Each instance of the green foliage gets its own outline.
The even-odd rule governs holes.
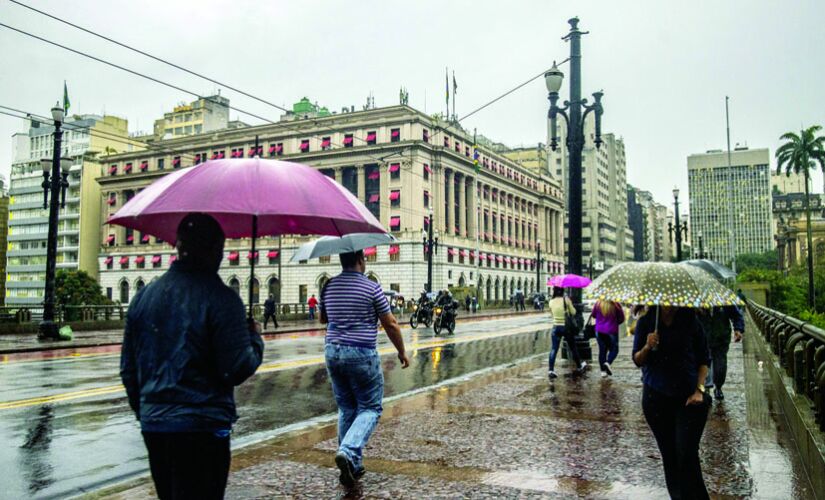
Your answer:
[[[807,182],[811,170],[815,169],[818,164],[825,172],[825,136],[816,135],[823,128],[817,124],[806,129],[801,130],[799,134],[789,132],[782,135],[779,139],[787,141],[776,150],[777,168],[777,175],[781,174],[784,169],[786,176],[792,173],[804,174]]]
[[[778,266],[778,258],[776,250],[772,250],[762,253],[751,253],[738,255],[736,260],[737,270],[742,272],[754,269],[761,270],[775,270]]]
[[[738,282],[742,283],[751,282],[767,283],[770,288],[770,304],[772,308],[800,319],[810,321],[814,323],[822,318],[822,313],[818,314],[814,311],[825,311],[825,294],[819,293],[816,298],[815,310],[811,311],[807,303],[807,273],[805,267],[798,266],[791,269],[787,274],[774,270],[755,268],[746,269],[738,275]],[[825,268],[820,267],[815,270],[814,279],[815,290],[825,290]],[[804,319],[808,317],[813,319]]]
[[[56,287],[55,293],[57,303],[61,305],[70,305],[74,306],[83,305],[108,305],[114,303],[103,295],[101,287],[97,281],[84,271],[64,270],[57,270],[55,283]],[[70,316],[79,316],[79,311],[71,311]],[[66,320],[75,320],[75,317],[67,317]]]
[[[803,311],[803,312],[799,314],[798,319],[808,322],[818,327],[818,328],[825,329],[825,313],[819,313],[807,311]]]

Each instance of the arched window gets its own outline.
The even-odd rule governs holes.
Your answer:
[[[495,301],[497,302],[501,300],[501,292],[500,283],[497,277],[495,284],[495,295],[494,293]]]
[[[464,276],[462,274],[459,279],[459,287],[465,287],[466,283]]]
[[[367,276],[369,280],[374,282],[380,284],[380,283],[377,276],[373,273],[369,273]]]
[[[260,285],[258,279],[254,278],[252,281],[252,304],[256,304],[260,303]]]
[[[492,301],[492,283],[490,278],[488,276],[486,283],[486,291],[484,299],[488,303]]]
[[[238,279],[234,277],[232,278],[231,278],[229,282],[229,286],[233,291],[239,295],[240,295],[240,284]]]
[[[119,299],[122,304],[128,304],[130,299],[129,294],[130,290],[129,289],[129,283],[125,280],[120,283],[120,295]]]
[[[280,285],[279,281],[277,277],[273,277],[268,280],[268,293],[273,296],[275,302],[280,304]]]
[[[144,281],[141,279],[139,279],[136,283],[136,293],[140,292],[144,287],[145,285]]]
[[[329,281],[330,279],[328,275],[324,274],[317,280],[319,294],[321,293],[326,285]]]

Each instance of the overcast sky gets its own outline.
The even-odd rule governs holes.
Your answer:
[[[510,1],[246,1],[240,0],[156,1],[23,0],[31,5],[210,76],[265,99],[289,106],[304,95],[333,110],[349,105],[360,107],[372,91],[377,106],[397,104],[399,86],[408,88],[411,105],[431,113],[444,109],[444,66],[455,71],[458,87],[457,114],[463,115],[568,56],[570,47],[560,39],[568,31],[567,18],[580,16],[580,28],[591,32],[583,40],[583,94],[605,90],[603,129],[625,138],[629,183],[652,191],[659,202],[669,202],[674,182],[687,191],[686,157],[690,154],[725,147],[725,95],[731,95],[731,141],[754,147],[768,147],[773,156],[782,132],[825,121],[825,65],[823,59],[825,9],[816,1]],[[61,95],[64,78],[68,83],[73,113],[109,113],[128,118],[131,131],[151,130],[152,122],[176,104],[193,97],[0,28],[0,104],[46,115]],[[214,85],[116,47],[6,1],[0,0],[0,21],[204,94],[216,91]],[[463,125],[511,146],[545,142],[547,102],[542,78],[465,121]],[[22,120],[0,115],[0,172],[8,178],[12,133],[26,129]],[[281,112],[224,90],[233,105],[276,120]],[[816,175],[815,189],[822,192],[822,175]]]

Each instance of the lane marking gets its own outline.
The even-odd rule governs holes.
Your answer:
[[[81,399],[117,393],[126,391],[121,383],[97,388],[67,392],[49,396],[44,396],[4,402],[0,402],[0,410],[6,410],[30,407],[44,404]],[[526,333],[545,330],[534,325],[523,327],[505,332],[485,333],[452,338],[436,338],[429,340],[411,342],[408,346],[408,350],[413,352],[422,349],[441,346],[461,344],[481,340],[506,337]],[[322,355],[308,358],[295,359],[269,363],[261,365],[255,374],[268,373],[308,366],[324,364],[326,358]],[[378,349],[380,355],[394,353],[396,349],[392,346],[385,346]]]

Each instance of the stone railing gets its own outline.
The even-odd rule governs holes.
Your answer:
[[[808,323],[758,304],[748,300],[749,310],[760,331],[786,373],[793,381],[794,389],[798,394],[806,396],[810,401],[820,431],[825,431],[825,331]]]

